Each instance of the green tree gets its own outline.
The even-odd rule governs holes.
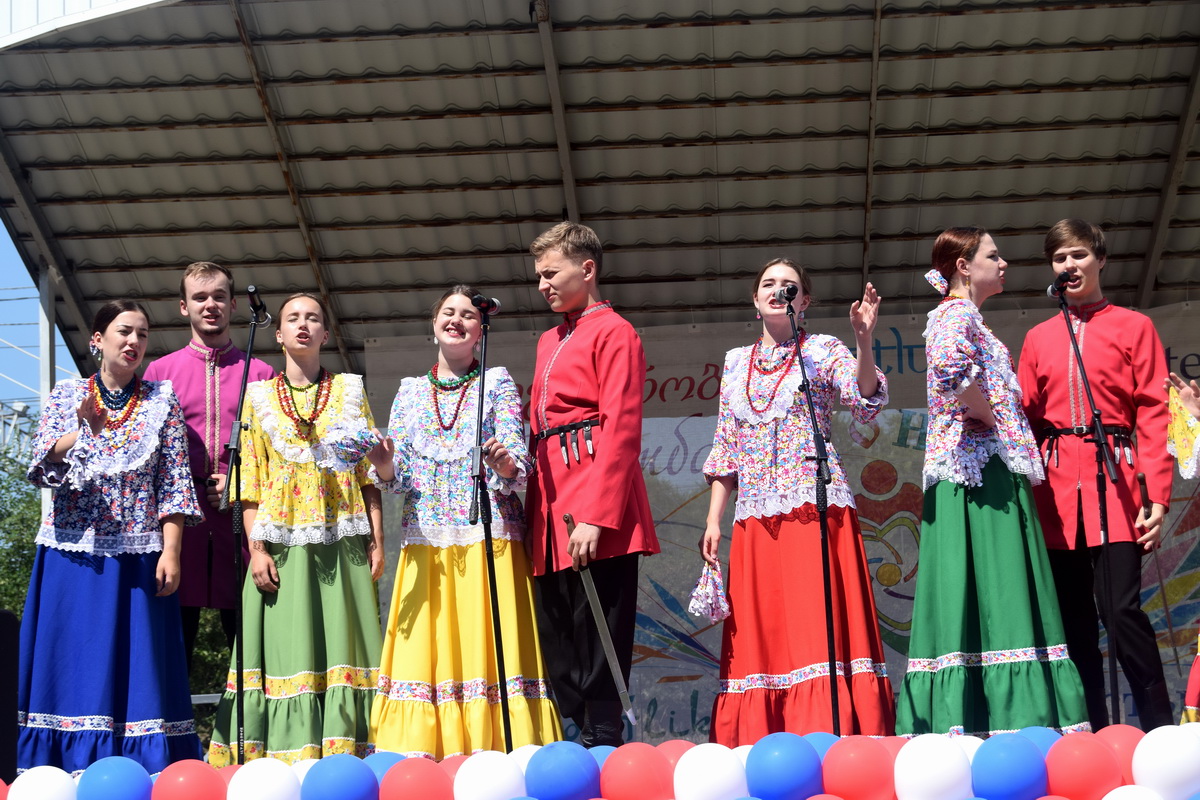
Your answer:
[[[0,453],[0,607],[14,612],[19,617],[23,609],[36,548],[34,542],[40,522],[41,512],[40,492],[25,479],[26,465]]]

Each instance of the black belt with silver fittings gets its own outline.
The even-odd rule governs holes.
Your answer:
[[[582,429],[587,453],[594,456],[594,449],[591,432],[593,427],[600,427],[600,419],[590,419],[554,427],[535,433],[533,438],[537,441],[541,441],[557,435],[559,439],[560,450],[564,461],[564,465],[569,465],[568,446],[568,435],[570,434],[570,449],[574,456],[576,463],[580,463],[580,458],[577,432]]]
[[[1058,439],[1067,436],[1087,437],[1093,433],[1092,425],[1080,425],[1075,427],[1065,428],[1048,427],[1042,430],[1044,447],[1046,447],[1045,460],[1047,464],[1052,454],[1054,458],[1055,466],[1058,466]],[[1128,466],[1133,467],[1132,446],[1132,428],[1122,425],[1103,425],[1104,434],[1113,439],[1113,446],[1117,453],[1118,461],[1123,453]]]

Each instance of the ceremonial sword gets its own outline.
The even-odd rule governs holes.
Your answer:
[[[613,680],[618,692],[624,713],[632,725],[637,725],[629,694],[618,659],[610,630],[606,621],[589,567],[585,565],[578,570]],[[563,518],[569,536],[575,531],[575,522],[571,513],[565,513]]]
[[[1151,553],[1157,572],[1158,581],[1163,602],[1166,622],[1171,640],[1175,666],[1178,674],[1182,678],[1182,673],[1174,628],[1161,563],[1159,557],[1159,548],[1157,544]],[[1151,512],[1152,506],[1147,487],[1145,473],[1139,472],[1136,476],[1139,486],[1143,510],[1147,520]]]

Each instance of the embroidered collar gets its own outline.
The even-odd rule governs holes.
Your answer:
[[[193,340],[189,340],[188,345],[188,350],[200,358],[219,361],[223,357],[231,352],[235,349],[232,341],[227,342],[223,347],[217,348],[211,348],[204,345]]]
[[[580,311],[568,312],[563,315],[565,324],[569,327],[574,327],[584,317],[597,312],[612,308],[612,302],[608,300],[604,300],[593,304]]]
[[[1099,301],[1081,306],[1076,306],[1068,305],[1069,312],[1074,316],[1080,317],[1084,322],[1088,321],[1101,311],[1110,306],[1110,302],[1107,298],[1103,298]]]

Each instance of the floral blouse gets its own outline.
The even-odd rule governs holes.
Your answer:
[[[734,474],[738,480],[735,520],[782,515],[815,500],[816,463],[805,458],[816,454],[807,402],[799,390],[803,375],[793,356],[792,341],[777,346],[760,348],[758,361],[773,372],[764,374],[750,367],[752,346],[733,349],[726,356],[720,392],[720,406],[713,446],[703,468],[706,479]],[[830,438],[830,424],[836,394],[842,405],[849,407],[855,420],[865,423],[876,417],[888,400],[886,377],[876,368],[880,386],[873,397],[863,398],[858,388],[856,359],[841,341],[829,335],[807,335],[802,346],[804,362],[813,390],[814,409],[827,444],[831,482],[826,489],[829,506],[854,507],[853,494]]]
[[[313,432],[304,436],[282,407],[276,390],[279,377],[250,384],[247,389],[248,428],[242,451],[242,500],[259,504],[250,538],[289,545],[332,544],[347,536],[369,535],[372,530],[360,487],[372,484],[370,464],[365,457],[375,443],[372,414],[365,400],[362,376],[348,373],[334,375],[328,403],[316,420]],[[317,390],[291,392],[302,416],[310,417]]]
[[[396,480],[386,487],[405,495],[401,525],[401,547],[416,544],[443,548],[458,545],[470,545],[484,540],[482,525],[470,525],[469,512],[473,487],[471,472],[471,448],[475,446],[478,409],[478,388],[474,380],[467,385],[456,419],[452,408],[458,404],[459,392],[444,392],[439,396],[440,412],[433,403],[433,388],[427,376],[403,378],[390,412],[389,433],[395,444]],[[493,511],[493,538],[521,541],[526,530],[522,504],[516,493],[523,490],[532,467],[524,437],[519,391],[505,367],[487,369],[484,405],[483,442],[494,436],[516,460],[518,472],[513,479],[504,479],[488,468],[486,473]],[[442,425],[452,418],[456,421],[448,431]]]
[[[69,379],[56,384],[45,404],[33,444],[33,458],[27,478],[38,487],[54,489],[52,507],[37,533],[36,543],[47,547],[104,556],[162,551],[162,520],[181,513],[189,525],[202,519],[189,468],[186,429],[182,411],[169,381],[142,381],[138,406],[121,426],[94,435],[89,424],[79,424],[77,410],[90,389],[86,379]],[[78,438],[61,463],[46,460],[58,439],[78,430]]]
[[[1181,476],[1185,479],[1195,479],[1200,469],[1200,421],[1195,418],[1183,406],[1176,391],[1172,389],[1169,395],[1170,420],[1168,430],[1167,451],[1177,459],[1177,463]]]
[[[1044,470],[1038,448],[1021,405],[1021,391],[1008,350],[986,325],[977,307],[965,299],[951,297],[929,312],[926,330],[927,384],[929,419],[923,477],[926,490],[942,479],[968,486],[980,486],[982,469],[992,455],[999,455],[1011,473],[1027,475],[1033,484],[1044,480]],[[991,405],[997,424],[994,429],[982,432],[966,431],[958,397],[974,381],[979,381],[981,390]]]

